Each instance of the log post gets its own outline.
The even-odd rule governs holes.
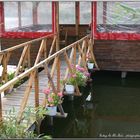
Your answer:
[[[75,18],[76,26],[75,24],[76,34],[76,40],[78,40],[79,36],[79,24],[80,20],[79,22],[80,18],[80,11],[79,2],[75,2]]]
[[[35,107],[37,108],[39,105],[39,82],[38,71],[36,71],[34,79],[35,93]]]
[[[3,69],[2,76],[2,80],[4,80],[4,82],[7,82],[8,80],[7,67],[7,53],[5,53],[3,59],[2,66],[3,64]]]
[[[2,104],[1,93],[0,94],[0,123],[2,120]]]

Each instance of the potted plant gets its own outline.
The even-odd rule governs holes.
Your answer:
[[[76,65],[76,69],[75,67],[74,69],[72,65],[72,73],[68,75],[68,76],[65,86],[66,93],[71,94],[75,93],[74,92],[74,88],[76,85],[79,86],[86,86],[86,83],[89,76],[90,76],[88,72],[82,67],[78,65]]]
[[[62,103],[63,99],[62,100],[63,95],[62,92],[57,93],[51,92],[50,88],[48,88],[44,90],[44,92],[46,95],[46,106],[48,107],[46,107],[48,111],[48,115],[53,116],[55,116],[57,113],[57,105]]]
[[[94,62],[92,58],[91,57],[90,53],[88,53],[87,56],[87,65],[88,69],[93,69],[94,67]]]

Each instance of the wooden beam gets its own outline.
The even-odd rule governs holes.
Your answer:
[[[27,55],[28,63],[28,68],[32,67],[31,66],[31,45],[32,44],[28,45],[28,49],[27,53],[28,57]]]
[[[39,82],[38,71],[36,71],[34,80],[35,90],[35,107],[37,108],[39,105]]]
[[[78,40],[79,36],[79,30],[80,16],[80,7],[79,2],[75,2],[75,20],[76,24],[75,22],[76,35],[76,39]]]
[[[1,93],[0,96],[0,123],[2,120],[2,104]]]
[[[57,92],[60,92],[60,67],[61,63],[59,55],[58,57],[57,70]]]
[[[33,2],[33,10],[32,8],[33,14],[33,25],[39,24],[38,23],[38,2]]]
[[[1,36],[4,31],[4,2],[0,2],[0,38]]]
[[[25,46],[22,52],[18,65],[16,70],[14,78],[15,77],[18,75],[19,71],[24,59],[28,49],[28,46]]]
[[[42,53],[46,44],[46,39],[43,39],[40,46],[36,59],[34,65],[36,65],[39,61]]]
[[[59,32],[60,34],[59,29],[59,2],[57,2],[59,1],[55,2],[56,10],[56,22],[55,20],[56,24],[55,22],[56,26],[56,32],[57,36],[56,43],[56,50],[57,52],[60,48],[59,43],[60,45],[59,41],[60,43],[59,39],[59,35],[60,37]]]
[[[56,35],[55,35],[50,49],[48,57],[52,55],[53,50],[56,42]]]
[[[22,2],[18,1],[18,27],[21,27],[22,26],[21,19],[21,3]]]
[[[23,112],[25,108],[28,101],[28,100],[32,87],[33,80],[35,76],[35,71],[33,71],[30,76],[28,83],[28,85],[25,90],[23,99],[22,100],[20,108],[18,115],[18,121],[20,121],[22,117]]]

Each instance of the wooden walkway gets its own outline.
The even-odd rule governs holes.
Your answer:
[[[98,68],[93,52],[93,43],[90,35],[88,35],[68,46],[60,50],[58,49],[57,36],[55,35],[53,36],[52,45],[51,45],[49,50],[46,49],[48,49],[47,42],[47,38],[52,37],[52,35],[46,37],[44,37],[15,46],[6,50],[0,52],[0,61],[2,61],[3,69],[2,76],[2,80],[7,81],[3,86],[0,87],[0,93],[10,88],[10,89],[13,88],[16,82],[23,79],[23,78],[27,77],[30,79],[11,92],[1,99],[0,97],[0,118],[1,118],[6,115],[5,112],[13,108],[14,107],[16,112],[18,113],[18,120],[21,120],[24,112],[27,107],[31,107],[35,108],[39,106],[40,105],[45,106],[46,104],[45,100],[46,98],[45,94],[43,92],[44,89],[50,87],[55,94],[57,94],[57,92],[63,91],[64,87],[64,83],[60,84],[60,80],[64,80],[66,82],[69,73],[73,74],[71,64],[73,64],[73,68],[75,68],[77,64],[82,65],[85,69],[87,72],[87,62],[86,55],[90,53],[91,57],[95,64],[95,67]],[[17,49],[21,49],[22,47],[23,49],[15,74],[15,78],[7,82],[8,77],[7,72],[7,68],[8,62],[10,58],[11,52],[15,51]],[[34,64],[31,68],[30,59],[30,51],[32,44],[33,43],[38,41],[41,41],[40,47],[37,56]],[[20,67],[25,65],[26,62],[28,62],[28,69],[20,74]],[[65,117],[66,115],[61,105],[58,105],[59,112],[62,117]],[[79,96],[80,94],[78,86],[75,86],[75,95]],[[39,73],[38,74],[38,69],[40,68],[42,67],[45,69]]]
[[[26,87],[27,89],[28,83],[29,80],[27,80],[27,81],[18,87],[16,89],[15,87],[12,93],[8,94],[2,98],[3,116],[5,116],[5,112],[13,108],[14,107],[17,113],[18,111],[19,113],[20,106],[23,99],[24,94]],[[39,74],[39,102],[42,103],[45,96],[44,97],[43,89],[47,88],[48,87],[47,83],[48,85],[48,78],[47,78],[45,70],[42,70]],[[35,90],[34,90],[35,88],[33,83],[33,87],[31,92],[29,98],[27,105],[27,107],[34,107],[35,105],[34,100],[35,102]],[[61,59],[61,73],[62,73],[61,77],[64,77],[65,72],[67,68],[66,61],[65,63],[63,56]],[[53,80],[56,86],[56,74],[55,72]],[[52,64],[50,67],[50,71],[52,66]],[[78,59],[78,54],[77,56],[77,61]]]

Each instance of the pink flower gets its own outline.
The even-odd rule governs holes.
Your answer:
[[[84,72],[86,70],[78,65],[76,65],[76,69],[81,72]]]
[[[71,64],[71,68],[74,68],[74,64]]]
[[[90,73],[87,72],[83,74],[86,75],[84,76],[90,77]]]
[[[76,74],[73,74],[72,77],[75,78],[76,78]]]
[[[50,92],[50,88],[46,88],[48,89],[44,89],[43,92],[48,95]]]
[[[48,97],[48,101],[51,102],[54,100],[50,97]]]
[[[62,97],[63,95],[61,91],[60,93],[59,91],[58,96]]]

